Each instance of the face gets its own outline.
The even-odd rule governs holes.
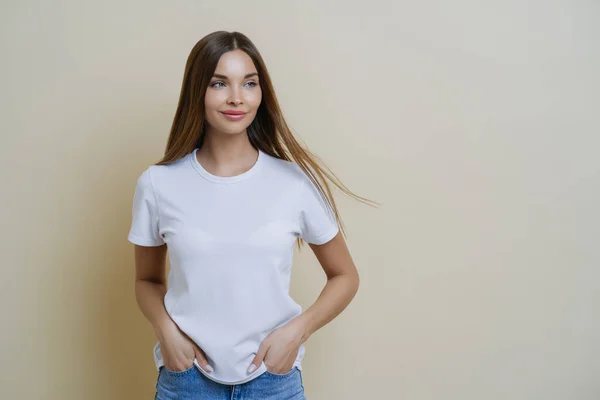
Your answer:
[[[233,50],[222,55],[216,67],[215,72],[209,83],[205,96],[205,115],[208,133],[233,134],[245,133],[247,128],[255,117],[262,98],[262,94],[256,69],[250,57],[244,52],[240,50]],[[239,115],[230,115],[234,112],[243,114]]]

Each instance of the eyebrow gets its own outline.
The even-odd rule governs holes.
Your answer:
[[[229,79],[226,75],[218,74],[215,73],[213,76],[215,78],[225,79]],[[245,79],[249,78],[253,76],[258,76],[258,74],[257,72],[253,72],[245,75],[244,78]]]

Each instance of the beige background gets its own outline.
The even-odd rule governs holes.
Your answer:
[[[162,153],[177,103],[185,61],[191,48],[205,34],[220,29],[242,31],[255,42],[266,61],[288,121],[298,136],[326,161],[353,191],[382,203],[378,210],[338,195],[352,253],[361,274],[361,288],[353,303],[335,320],[308,340],[303,379],[309,400],[355,399],[460,400],[502,399],[587,400],[600,398],[600,252],[599,248],[600,150],[598,111],[600,104],[600,7],[596,1],[333,1],[271,2],[97,1],[2,1],[1,123],[2,127],[2,308],[0,392],[1,399],[153,399],[156,376],[152,359],[153,331],[135,304],[133,281],[133,246],[127,240],[135,179]],[[292,294],[306,309],[324,285],[324,276],[307,246],[295,259]]]

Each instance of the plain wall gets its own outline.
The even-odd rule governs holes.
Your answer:
[[[127,241],[135,179],[162,155],[177,103],[188,52],[201,37],[215,30],[241,31],[253,40],[264,57],[286,117],[293,130],[355,193],[383,203],[380,208],[369,207],[337,193],[352,255],[361,274],[361,288],[348,309],[307,341],[303,377],[309,400],[355,399],[452,400],[590,400],[600,398],[600,249],[600,147],[598,111],[600,107],[600,6],[595,1],[318,1],[282,2],[97,1],[2,1],[0,17],[2,234],[0,398],[15,399],[148,399],[153,397],[157,377],[151,353],[157,338],[135,302],[133,245]],[[295,258],[291,295],[306,308],[316,299],[326,279],[308,245]]]

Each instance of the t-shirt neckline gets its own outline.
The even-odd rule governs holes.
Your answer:
[[[264,157],[264,153],[258,148],[258,155],[257,159],[252,167],[248,170],[240,174],[233,176],[218,176],[210,173],[198,162],[196,154],[199,148],[195,148],[190,154],[190,161],[193,167],[197,172],[201,176],[209,181],[216,183],[234,183],[239,182],[248,178],[255,174],[258,169],[262,163]]]

